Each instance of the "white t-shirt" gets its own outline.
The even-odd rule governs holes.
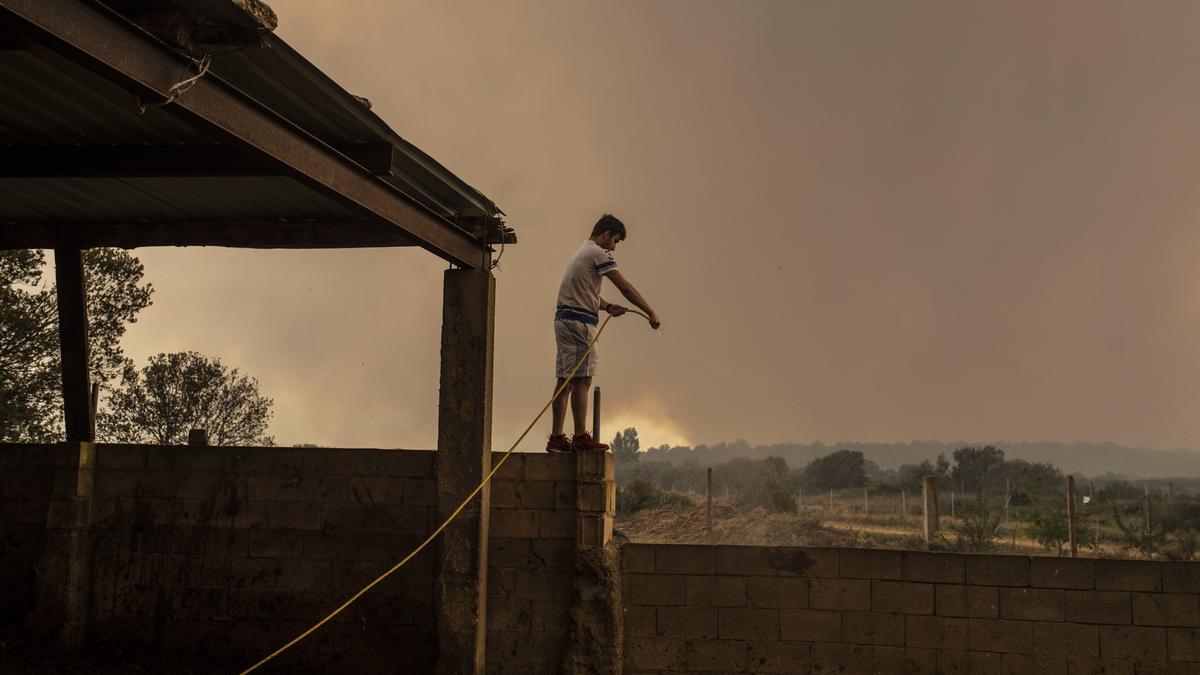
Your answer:
[[[600,304],[600,289],[603,276],[617,269],[613,254],[589,239],[585,241],[569,263],[561,283],[558,295],[556,318],[561,319],[582,321],[593,325],[597,323]]]

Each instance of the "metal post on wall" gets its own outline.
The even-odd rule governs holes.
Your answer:
[[[595,386],[593,393],[593,422],[592,435],[594,440],[600,442],[601,424],[601,395],[600,386]]]
[[[928,475],[923,477],[922,481],[924,508],[924,537],[926,548],[930,547],[938,530],[938,513],[936,489],[936,476]]]
[[[1067,506],[1069,545],[1070,555],[1072,558],[1077,557],[1077,525],[1075,495],[1075,481],[1073,476],[1067,476]]]
[[[711,543],[713,536],[712,497],[712,467],[707,468],[706,486],[707,504],[706,521],[708,538]]]

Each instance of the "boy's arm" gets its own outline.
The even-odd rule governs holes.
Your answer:
[[[656,314],[649,304],[631,283],[617,270],[614,270],[605,275],[621,293],[628,300],[647,314],[650,319],[651,326],[657,330],[661,324]]]

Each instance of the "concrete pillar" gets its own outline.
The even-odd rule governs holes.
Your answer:
[[[91,568],[92,542],[91,522],[95,465],[95,445],[91,443],[67,442],[52,447],[52,485],[46,521],[46,544],[41,567],[38,572],[36,607],[27,620],[28,625],[36,630],[57,632],[60,643],[68,649],[79,649],[86,642],[90,625]]]
[[[445,520],[490,470],[495,288],[495,279],[489,271],[451,270],[445,272],[437,456],[438,520]],[[490,490],[486,487],[441,535],[438,543],[435,600],[438,623],[438,672],[448,675],[483,674],[485,666],[487,551]]]

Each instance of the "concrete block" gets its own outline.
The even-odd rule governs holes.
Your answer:
[[[749,577],[746,579],[748,600],[751,607],[772,608],[808,608],[808,579],[789,577]]]
[[[713,575],[716,569],[716,562],[715,547],[703,545],[657,545],[655,555],[655,571],[659,573],[680,574]]]
[[[433,478],[436,453],[431,451],[395,450],[379,450],[376,461],[378,475],[385,476],[399,476],[419,478]]]
[[[1100,657],[1099,630],[1098,626],[1056,622],[1057,623],[1035,623],[1034,628],[1034,654],[1061,657]]]
[[[749,645],[743,641],[692,639],[686,641],[685,663],[687,670],[692,672],[705,671],[732,672],[743,672],[748,668]]]
[[[746,582],[744,578],[723,576],[696,576],[690,575],[682,578],[686,579],[686,601],[687,606],[710,607],[743,607],[747,606]],[[661,548],[655,555],[661,555]]]
[[[576,476],[575,465],[577,456],[585,456],[589,453],[573,453],[569,454],[528,454],[524,456],[524,480],[561,481],[573,481]]]
[[[887,646],[874,646],[872,649],[873,673],[903,674],[934,673],[937,668],[937,651],[930,649],[915,649]]]
[[[749,641],[748,671],[756,673],[808,673],[810,669],[811,646],[807,643],[803,642]]]
[[[335,475],[374,476],[379,475],[379,458],[381,454],[395,451],[369,449],[346,449],[330,448],[324,449],[324,475]]]
[[[1133,624],[1138,625],[1161,626],[1200,626],[1200,597],[1194,594],[1178,593],[1132,593]]]
[[[624,607],[623,612],[624,635],[627,640],[633,638],[652,638],[657,636],[657,609],[653,607]]]
[[[538,511],[519,509],[491,509],[489,522],[490,536],[505,538],[537,538],[539,534],[540,520]]]
[[[305,531],[302,537],[303,554],[306,559],[313,560],[355,560],[359,558],[357,547],[361,535],[357,533],[334,531]]]
[[[898,614],[870,612],[842,612],[842,628],[843,640],[849,643],[894,646],[904,646],[905,632],[904,615]]]
[[[1162,591],[1162,568],[1161,563],[1150,561],[1120,560],[1103,559],[1094,561],[1095,579],[1096,590],[1135,591],[1155,592]]]
[[[1018,556],[988,555],[970,555],[965,557],[966,571],[966,582],[971,585],[1024,587],[1030,585],[1030,558]]]
[[[1053,656],[1018,654],[1003,654],[1001,658],[1002,672],[1006,675],[1045,675],[1049,673],[1068,673],[1068,658]]]
[[[1131,594],[1127,592],[1103,591],[1065,591],[1066,609],[1066,620],[1071,622],[1093,624],[1130,624],[1132,620],[1132,601]]]
[[[365,516],[358,512],[363,511],[363,507],[333,507],[339,512],[339,517],[336,521],[329,518],[327,509],[317,502],[277,502],[266,502],[267,512],[267,525],[274,529],[310,530],[319,529],[326,524],[338,521],[344,529],[353,530],[366,529],[357,525],[351,527],[350,524]]]
[[[943,616],[977,618],[995,618],[999,616],[999,597],[997,588],[983,586],[937,585],[935,592],[935,609],[937,614]]]
[[[967,619],[932,616],[908,615],[905,619],[905,646],[915,648],[962,650],[967,649]]]
[[[1033,622],[970,618],[968,622],[968,648],[972,651],[1033,654]]]
[[[192,474],[197,473],[214,473],[223,471],[227,460],[228,448],[218,447],[176,446],[148,446],[147,451],[147,469],[151,471],[160,471]]]
[[[1100,626],[1100,654],[1101,658],[1159,660],[1165,660],[1168,655],[1166,629],[1161,627],[1109,626]]]
[[[1192,662],[1200,662],[1200,629],[1194,628],[1168,628],[1167,633],[1169,657],[1171,661]]]
[[[653,638],[635,638],[626,641],[626,665],[630,668],[652,670],[684,670],[686,666],[685,657],[685,641],[681,639]]]
[[[324,454],[321,448],[273,448],[274,459],[273,468],[275,473],[284,474],[296,474],[308,476],[316,476],[321,475],[324,469]]]
[[[106,444],[97,446],[96,467],[101,470],[107,469],[145,471],[147,467],[147,446],[135,445],[112,445]],[[26,460],[30,459],[32,453],[26,452],[25,456]]]
[[[814,609],[864,611],[871,611],[871,580],[815,578],[809,580],[810,606]]]
[[[577,497],[576,508],[581,511],[603,513],[607,511],[606,498],[606,485],[602,483],[582,483],[577,483]],[[553,485],[551,482],[547,485]]]
[[[404,504],[412,506],[437,506],[437,485],[435,481],[422,478],[404,477],[403,487]]]
[[[519,569],[489,566],[488,570],[487,591],[487,597],[490,599],[494,598],[513,599],[515,595],[516,575]]]
[[[274,470],[274,456],[275,448],[261,447],[231,447],[225,449],[224,458],[224,470],[229,473],[241,475],[262,474],[271,474]]]
[[[339,531],[370,531],[373,527],[374,509],[368,505],[331,505],[327,504],[322,507],[319,527],[335,529]],[[284,505],[293,504],[288,502],[270,502],[270,512],[279,512],[286,508]]]
[[[824,675],[834,673],[855,674],[872,673],[872,650],[871,646],[832,643],[824,642],[814,642],[811,646],[811,673]]]
[[[938,675],[970,675],[970,662],[969,653],[965,651],[939,651],[937,657],[937,670],[934,672]],[[986,672],[982,670],[978,672]]]
[[[1082,590],[1093,588],[1095,580],[1093,560],[1084,558],[1076,558],[1040,557],[1031,558],[1030,567],[1031,586],[1042,588]]]
[[[896,551],[877,549],[842,549],[839,553],[839,576],[843,578],[859,578],[889,580],[898,580],[902,579],[903,557],[901,551]]]
[[[496,471],[492,480],[501,480],[522,481],[525,477],[524,468],[525,458],[534,456],[528,453],[513,453],[508,455],[506,460],[504,453],[493,451],[490,466]]]
[[[632,605],[669,606],[683,606],[687,604],[687,592],[686,581],[687,577],[679,575],[668,575],[628,574],[625,580],[625,599]]]
[[[714,608],[680,607],[661,607],[657,609],[656,637],[676,637],[718,639],[718,610]]]
[[[718,575],[794,576],[837,576],[838,551],[830,549],[818,549],[775,547],[732,546],[716,546]]]
[[[553,483],[554,487],[554,503],[552,508],[557,509],[572,509],[576,508],[576,486],[574,482],[557,481]]]
[[[557,511],[537,510],[539,525],[539,536],[547,538],[575,538],[577,531],[577,519],[579,514],[569,511]]]
[[[564,569],[573,568],[575,549],[574,545],[568,539],[537,539],[532,541],[530,564],[535,567],[543,567],[551,569]]]
[[[1200,565],[1190,562],[1167,561],[1159,563],[1161,567],[1163,580],[1163,588],[1164,592],[1181,593],[1200,593]]]
[[[1019,588],[1003,588],[999,590],[1000,598],[1000,618],[1041,621],[1063,621],[1065,617],[1065,600],[1064,591],[1053,589]]]
[[[271,529],[267,530],[252,530],[250,539],[249,552],[250,557],[265,558],[301,558],[303,551],[303,532],[289,529]]]
[[[422,536],[428,535],[430,517],[433,510],[431,507],[385,504],[371,507],[366,505],[359,508],[371,509],[371,531]]]
[[[606,476],[606,460],[610,457],[609,453],[587,452],[574,452],[575,475],[579,480],[602,482]]]
[[[406,481],[422,479],[410,479],[401,477],[357,476],[350,476],[350,490],[355,502],[361,504],[406,504],[410,506],[433,506],[429,504],[420,504],[421,499],[414,499],[410,500],[404,491]],[[317,481],[309,480],[307,484],[315,487]],[[430,481],[423,481],[432,488],[434,484]]]
[[[934,586],[930,584],[905,582],[872,581],[872,611],[876,612],[910,614],[934,614]]]
[[[1154,668],[1155,665],[1166,666],[1162,663],[1154,663],[1085,657],[1068,658],[1067,671],[1072,675],[1149,675],[1153,673],[1164,673],[1161,669]]]
[[[488,567],[527,568],[530,562],[531,539],[525,538],[514,538],[491,536],[488,543]]]
[[[753,639],[758,640],[780,640],[780,619],[778,610],[761,608],[720,608],[718,612],[719,638],[723,640]]]
[[[487,603],[487,624],[489,629],[499,631],[527,632],[532,630],[532,601],[528,600],[506,599],[493,599]]]
[[[779,609],[780,635],[781,640],[806,641],[835,642],[842,642],[842,614],[836,611],[793,609]]]
[[[576,546],[579,550],[605,546],[612,538],[612,519],[605,514],[592,514],[575,512],[576,530]],[[569,512],[554,512],[558,513],[571,513]]]
[[[556,595],[569,594],[572,585],[573,573],[567,570],[515,570],[516,586],[516,598],[546,601],[555,599]]]
[[[903,571],[905,580],[914,582],[947,583],[962,584],[965,578],[965,567],[964,556],[950,553],[934,553],[907,551],[903,554]]]
[[[115,470],[101,470],[96,472],[93,489],[96,496],[114,496],[135,497],[143,495],[142,482],[146,474],[142,472]]]
[[[652,573],[656,570],[655,554],[657,545],[646,544],[624,543],[620,549],[622,570],[626,573]]]

